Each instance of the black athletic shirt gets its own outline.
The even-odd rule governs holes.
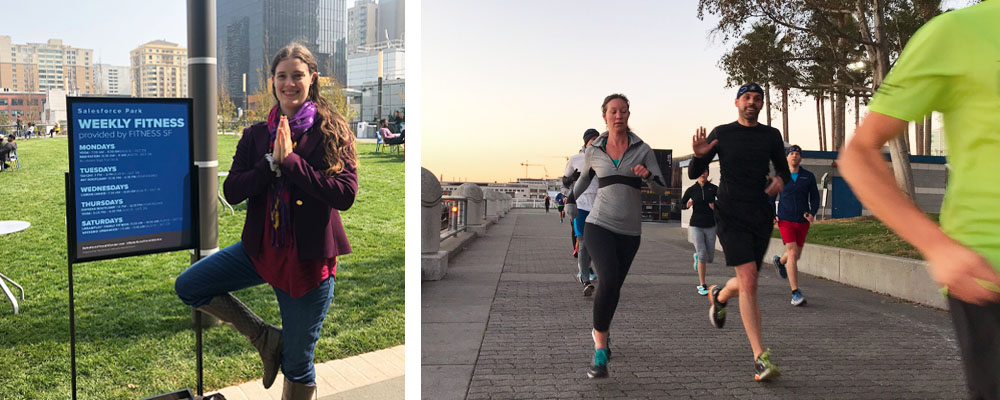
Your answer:
[[[783,140],[779,131],[771,126],[761,124],[751,127],[740,125],[737,121],[728,124],[716,126],[707,137],[708,142],[718,139],[719,141],[710,152],[702,157],[693,157],[688,174],[690,179],[697,179],[717,154],[720,160],[721,180],[718,196],[720,201],[751,202],[768,202],[765,190],[770,169],[768,163],[772,162],[777,175],[787,184],[791,178],[784,152]]]
[[[680,201],[680,205],[686,209],[688,200],[692,200],[692,207],[693,211],[689,222],[690,226],[702,228],[710,228],[715,226],[714,212],[709,204],[715,202],[718,186],[706,181],[703,187],[696,182],[685,191]]]

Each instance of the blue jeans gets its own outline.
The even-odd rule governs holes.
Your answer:
[[[334,279],[326,280],[300,298],[292,298],[287,292],[273,287],[279,305],[282,321],[282,346],[281,369],[286,379],[293,382],[307,384],[315,384],[315,372],[313,364],[314,350],[333,295]],[[214,296],[266,283],[258,274],[251,260],[245,251],[242,242],[238,242],[197,262],[179,275],[175,283],[175,291],[183,302],[189,306],[196,307],[208,304]]]

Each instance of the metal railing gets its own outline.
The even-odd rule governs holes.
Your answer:
[[[468,215],[468,200],[466,197],[454,196],[442,196],[442,211],[440,240],[444,240],[467,230]]]
[[[523,208],[544,209],[544,200],[536,199],[515,198],[511,200],[511,208]],[[550,207],[554,208],[555,206],[554,201],[550,202]]]

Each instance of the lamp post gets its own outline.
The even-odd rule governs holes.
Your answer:
[[[383,100],[382,96],[383,92],[383,51],[379,49],[378,58],[378,100],[377,121],[380,125],[382,118],[382,110]]]
[[[246,87],[246,73],[242,73],[242,91],[244,96],[243,113],[244,117],[246,114],[246,110],[248,110],[248,99]]]

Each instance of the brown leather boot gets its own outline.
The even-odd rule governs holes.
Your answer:
[[[282,344],[281,329],[267,324],[240,301],[229,293],[225,293],[212,298],[209,304],[197,308],[198,310],[211,315],[229,324],[236,330],[249,339],[251,343],[258,351],[263,364],[263,386],[268,389],[273,383],[280,367]]]
[[[283,389],[282,400],[311,400],[316,390],[316,385],[314,384],[306,385],[308,384],[294,383],[285,378]]]

